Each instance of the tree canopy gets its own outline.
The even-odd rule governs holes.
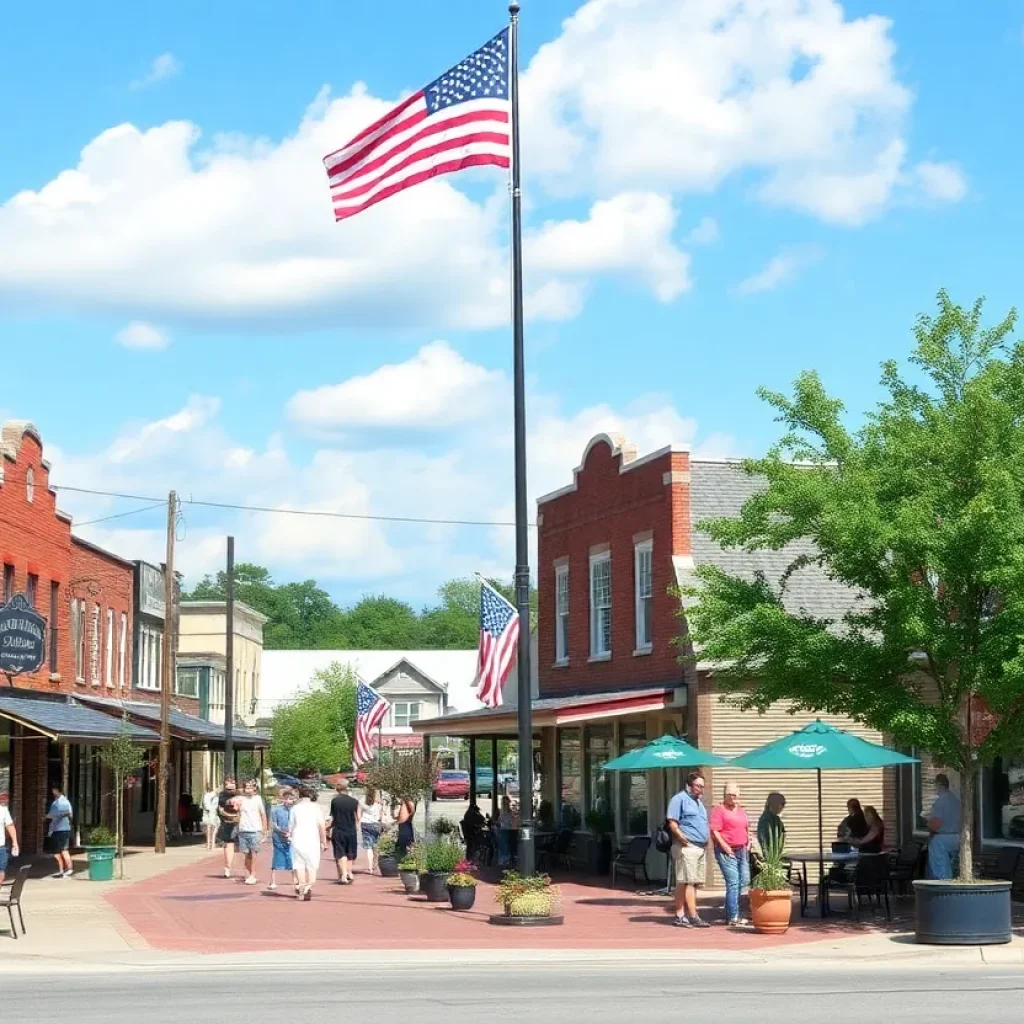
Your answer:
[[[979,766],[1024,747],[1024,381],[1024,344],[1011,340],[1015,311],[993,326],[982,327],[982,300],[965,310],[940,291],[937,315],[917,318],[911,373],[903,375],[894,361],[882,365],[883,398],[857,431],[844,426],[844,406],[826,392],[818,375],[808,371],[797,378],[792,397],[761,390],[788,431],[764,458],[747,461],[744,470],[763,479],[766,487],[745,504],[740,518],[697,524],[724,546],[749,550],[794,550],[790,568],[781,580],[733,577],[715,567],[701,566],[687,618],[690,640],[741,705],[760,710],[781,699],[809,712],[843,713],[882,731],[898,744],[918,747],[961,774],[961,874],[970,874],[974,783]],[[816,618],[786,601],[789,578],[811,562],[859,596],[839,622]]]
[[[264,629],[265,649],[337,649],[346,650],[399,649],[471,649],[477,645],[479,633],[479,583],[473,578],[449,580],[438,589],[439,604],[417,611],[409,604],[385,595],[368,595],[350,608],[340,608],[314,580],[276,585],[267,568],[250,563],[239,563],[235,568],[235,597],[270,618]],[[226,573],[222,570],[214,576],[207,575],[182,596],[184,600],[223,600],[226,595]],[[512,586],[502,581],[490,580],[491,584],[509,600],[514,601]],[[536,592],[531,587],[531,623],[536,622]]]

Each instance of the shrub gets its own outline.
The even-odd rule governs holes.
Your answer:
[[[90,830],[87,837],[87,841],[84,845],[88,846],[117,847],[117,838],[114,832],[105,826],[100,825]]]
[[[472,862],[464,859],[457,863],[452,873],[448,876],[447,883],[449,886],[462,888],[472,888],[477,886],[478,881],[472,873],[476,869],[476,865]]]
[[[377,846],[378,855],[382,857],[390,857],[394,856],[397,846],[397,825],[384,831],[381,835]]]
[[[781,829],[772,829],[762,847],[759,870],[752,882],[752,888],[763,891],[779,891],[789,888],[787,866],[784,860],[785,836]]]
[[[406,855],[400,862],[398,866],[400,871],[414,871],[418,873],[423,873],[426,869],[425,849],[418,845],[414,845],[408,849]]]
[[[425,870],[429,873],[436,873],[451,874],[463,859],[463,852],[460,846],[448,841],[435,841],[427,845],[425,851]]]
[[[543,917],[549,915],[559,896],[558,888],[552,884],[550,876],[542,874],[525,877],[514,871],[504,873],[495,895],[495,901],[503,907],[507,915],[521,917]]]
[[[459,836],[459,828],[456,822],[444,817],[440,817],[430,822],[429,830],[433,835],[439,839]]]

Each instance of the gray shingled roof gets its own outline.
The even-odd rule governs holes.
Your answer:
[[[715,518],[738,518],[744,502],[765,486],[765,480],[747,475],[739,464],[726,462],[705,462],[694,460],[691,464],[690,506],[692,523]],[[691,538],[694,565],[714,565],[733,576],[750,579],[760,570],[771,583],[777,583],[794,558],[801,554],[812,554],[816,550],[810,541],[795,542],[778,551],[762,551],[748,552],[741,549],[723,549],[706,534],[694,530]],[[838,621],[859,602],[855,591],[832,579],[815,564],[800,569],[789,578],[783,602],[787,610],[794,614],[805,614],[832,621]],[[687,574],[680,573],[680,583]]]
[[[37,728],[63,742],[81,741],[102,743],[112,739],[122,730],[122,719],[83,705],[73,697],[53,694],[34,694],[6,691],[0,693],[0,715]],[[130,736],[140,742],[154,743],[160,741],[157,733],[139,725],[129,724]]]
[[[169,713],[169,725],[173,731],[190,734],[190,741],[200,740],[216,744],[224,740],[224,726],[180,711],[172,708]],[[123,702],[102,698],[83,697],[83,699],[98,706],[110,709],[125,709],[130,715],[158,724],[160,720],[160,705],[154,702],[138,701],[129,701]],[[233,730],[233,740],[236,746],[264,747],[270,745],[266,737],[236,726]]]

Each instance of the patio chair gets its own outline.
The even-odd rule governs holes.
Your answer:
[[[983,876],[990,878],[1002,880],[1012,880],[1022,852],[1018,846],[1002,847],[995,856],[982,857],[980,865]]]
[[[31,869],[31,865],[24,865],[19,868],[16,876],[0,885],[0,907],[6,907],[9,916],[12,935],[17,940],[18,934],[15,924],[14,908],[17,908],[22,930],[22,934],[26,934],[21,901],[21,895]]]
[[[889,874],[890,882],[894,888],[898,886],[900,893],[906,895],[910,888],[910,882],[917,876],[923,845],[916,841],[908,841],[896,852],[890,855]]]
[[[884,902],[887,920],[891,920],[889,864],[888,854],[861,854],[855,862],[852,877],[848,882],[838,883],[826,876],[825,883],[825,904],[829,905],[832,891],[846,891],[850,911],[858,920],[865,895],[874,914],[874,899],[880,908]]]
[[[555,864],[562,866],[567,870],[571,870],[571,860],[569,855],[574,837],[573,830],[565,829],[560,831],[550,847],[540,851],[538,867],[543,869]]]
[[[650,879],[646,867],[646,860],[652,841],[649,836],[637,836],[631,838],[626,847],[617,853],[611,864],[611,885],[615,888],[617,871],[622,870],[628,870],[632,876],[634,886],[638,883],[637,872],[642,870],[644,883],[650,884]]]

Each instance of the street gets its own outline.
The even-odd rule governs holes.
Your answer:
[[[75,1024],[176,1024],[184,1015],[231,1024],[320,1024],[344,1007],[345,1019],[399,1019],[415,1024],[478,1024],[481,1019],[511,1015],[514,1000],[528,1017],[541,1022],[576,1014],[595,1024],[682,1018],[695,1024],[748,1024],[752,1018],[764,1023],[822,1020],[831,1007],[838,1016],[884,1018],[912,1024],[972,1021],[979,1024],[1006,1020],[1020,1003],[1024,979],[1019,969],[974,966],[937,970],[934,965],[879,968],[868,964],[846,969],[779,966],[751,969],[735,964],[663,964],[658,967],[630,962],[481,968],[409,967],[387,963],[379,954],[361,954],[356,950],[345,965],[311,960],[304,967],[291,959],[288,965],[142,970],[134,968],[65,973],[60,980],[61,1001],[74,1008]],[[40,974],[5,971],[0,977],[5,1020],[43,1019],[52,1009],[52,976],[45,985]]]

